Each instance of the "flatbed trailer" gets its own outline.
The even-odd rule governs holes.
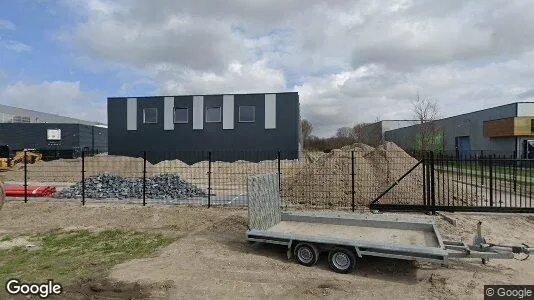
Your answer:
[[[499,245],[489,244],[481,234],[481,223],[478,224],[477,231],[472,245],[454,241],[443,241],[434,219],[399,216],[390,216],[363,214],[325,213],[309,212],[281,212],[280,199],[276,174],[266,174],[249,178],[248,184],[249,202],[249,227],[246,233],[246,239],[250,242],[268,243],[287,246],[288,258],[294,257],[301,265],[312,266],[317,262],[320,254],[327,251],[329,265],[335,272],[348,273],[355,267],[357,257],[374,256],[422,262],[446,264],[449,258],[480,258],[484,264],[491,258],[504,259],[514,258],[520,253],[528,255],[533,249],[524,244],[517,246]]]

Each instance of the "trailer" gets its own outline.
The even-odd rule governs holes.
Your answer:
[[[517,258],[521,254],[526,256],[520,259],[526,259],[534,249],[525,244],[514,246],[487,243],[481,232],[481,225],[479,221],[472,245],[456,241],[443,241],[434,219],[399,216],[389,216],[362,214],[327,213],[309,212],[282,212],[281,207],[277,173],[249,177],[247,186],[249,198],[249,223],[245,238],[250,242],[274,244],[287,246],[288,260],[293,256],[300,265],[309,266],[316,264],[320,255],[327,252],[330,268],[337,273],[350,273],[354,268],[358,259],[367,256],[373,256],[424,262],[446,264],[450,258],[480,258],[484,264],[490,259],[506,259]]]

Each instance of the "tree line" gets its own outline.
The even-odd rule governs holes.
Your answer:
[[[313,126],[311,122],[305,119],[301,123],[302,129],[303,145],[305,149],[327,152],[333,149],[338,149],[344,146],[350,145],[361,141],[361,129],[371,123],[359,123],[351,127],[342,127],[338,128],[335,135],[330,137],[320,137],[313,135]]]
[[[301,126],[304,149],[328,152],[333,149],[338,149],[344,146],[351,145],[358,142],[364,143],[371,136],[374,142],[380,143],[384,142],[383,133],[381,127],[368,127],[371,123],[358,123],[351,127],[341,127],[337,129],[335,135],[328,137],[320,137],[313,135],[313,124],[308,120],[305,119],[301,121]],[[430,150],[435,151],[443,147],[442,132],[436,121],[440,118],[440,114],[437,102],[430,98],[421,98],[418,93],[416,98],[412,103],[412,118],[419,123],[417,135],[413,143],[413,149],[425,151]],[[380,118],[377,118],[375,122],[380,122]]]

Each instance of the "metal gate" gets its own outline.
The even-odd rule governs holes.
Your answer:
[[[489,156],[477,155],[461,155],[449,156],[426,153],[418,162],[402,176],[392,184],[370,203],[369,208],[373,210],[390,211],[423,211],[427,212],[444,211],[506,212],[525,213],[534,213],[533,197],[534,183],[534,159],[520,159],[493,155]],[[381,203],[382,199],[399,185],[406,176],[413,173],[419,165],[422,165],[422,181],[423,196],[421,203]]]

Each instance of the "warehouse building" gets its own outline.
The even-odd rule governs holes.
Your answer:
[[[464,156],[482,153],[499,155],[514,156],[522,158],[534,158],[534,102],[518,102],[451,117],[435,121],[432,125],[433,140],[437,141],[437,146],[433,150]],[[406,150],[421,149],[421,135],[425,133],[425,124],[418,124],[412,126],[391,130],[385,132],[385,140],[394,142]]]
[[[418,123],[418,120],[382,120],[377,122],[364,125],[359,128],[357,134],[360,142],[371,146],[376,147],[381,144],[385,141],[385,132],[391,130],[404,127],[410,126]]]
[[[66,158],[70,158],[79,156],[82,150],[94,153],[102,153],[107,152],[107,126],[100,123],[88,121],[30,110],[3,105],[0,105],[0,145],[7,146],[11,155],[15,152],[26,149],[34,149],[38,152],[42,153],[45,159]]]
[[[148,161],[155,162],[171,159],[178,159],[190,163],[207,160],[211,152],[212,160],[223,161],[234,161],[238,160],[257,161],[280,158],[285,159],[297,159],[301,148],[299,95],[295,92],[288,93],[211,95],[165,96],[117,98],[108,98],[109,154],[116,155],[139,156],[146,150]]]

